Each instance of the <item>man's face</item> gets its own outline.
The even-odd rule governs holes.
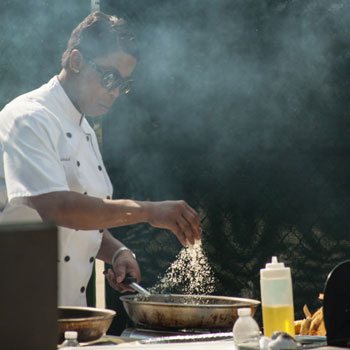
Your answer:
[[[78,105],[80,111],[89,116],[99,116],[107,113],[118,96],[125,92],[123,91],[136,65],[136,59],[132,56],[123,52],[115,52],[105,56],[96,58],[91,61],[84,57],[84,66],[80,73]],[[118,77],[117,82],[117,86],[107,84],[113,81],[113,77]]]

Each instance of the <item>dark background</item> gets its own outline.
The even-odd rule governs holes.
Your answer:
[[[178,0],[103,0],[101,10],[128,19],[139,42],[141,59],[134,74],[135,88],[131,94],[118,100],[108,115],[102,118],[102,149],[105,161],[115,188],[114,197],[147,200],[184,199],[200,213],[203,225],[203,245],[216,277],[216,295],[231,295],[260,299],[259,270],[275,255],[292,269],[296,319],[303,317],[302,308],[306,302],[312,312],[319,306],[318,294],[322,292],[327,275],[334,266],[349,257],[349,129],[349,31],[350,3],[346,0]],[[14,97],[45,82],[60,70],[60,57],[71,31],[89,12],[89,1],[61,2],[34,0],[23,3],[17,0],[1,2],[0,102],[1,106]],[[182,247],[171,233],[140,224],[132,227],[115,229],[113,233],[137,253],[143,275],[143,286],[152,287]],[[117,293],[107,289],[108,307],[117,308],[120,316],[111,327],[117,334],[125,325]]]

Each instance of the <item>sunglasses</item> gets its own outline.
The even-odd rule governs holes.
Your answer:
[[[102,68],[93,61],[91,60],[86,60],[87,63],[95,70],[99,73],[101,74],[101,85],[105,88],[110,91],[115,89],[115,88],[119,87],[120,92],[127,94],[131,91],[132,80],[122,78],[118,70],[106,70]]]

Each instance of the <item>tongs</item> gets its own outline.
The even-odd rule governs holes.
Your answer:
[[[152,294],[138,284],[137,282],[136,284],[136,278],[129,276],[128,276],[124,279],[123,283],[127,285],[130,285],[134,290],[138,292],[144,296],[148,297]]]

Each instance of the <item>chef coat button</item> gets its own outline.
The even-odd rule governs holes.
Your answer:
[[[80,166],[80,162],[78,160],[77,162],[77,166],[79,167]]]
[[[105,231],[102,229],[100,229],[99,232],[102,233]]]
[[[98,167],[99,171],[102,171],[102,167],[99,165]]]
[[[64,261],[65,259],[65,263],[66,262],[70,261],[70,257],[69,256],[65,256]]]
[[[89,263],[93,263],[94,261],[94,257],[90,257],[89,261],[91,262]]]
[[[89,136],[86,136],[86,140],[89,141],[90,140]]]
[[[72,137],[72,134],[69,132],[67,132],[66,135],[69,139],[70,138]]]
[[[81,288],[80,290],[82,294],[83,293],[85,292],[85,287],[84,286],[82,287]]]
[[[87,192],[84,192],[84,195],[87,195]]]
[[[110,199],[111,197],[109,195],[105,198],[107,199]]]

